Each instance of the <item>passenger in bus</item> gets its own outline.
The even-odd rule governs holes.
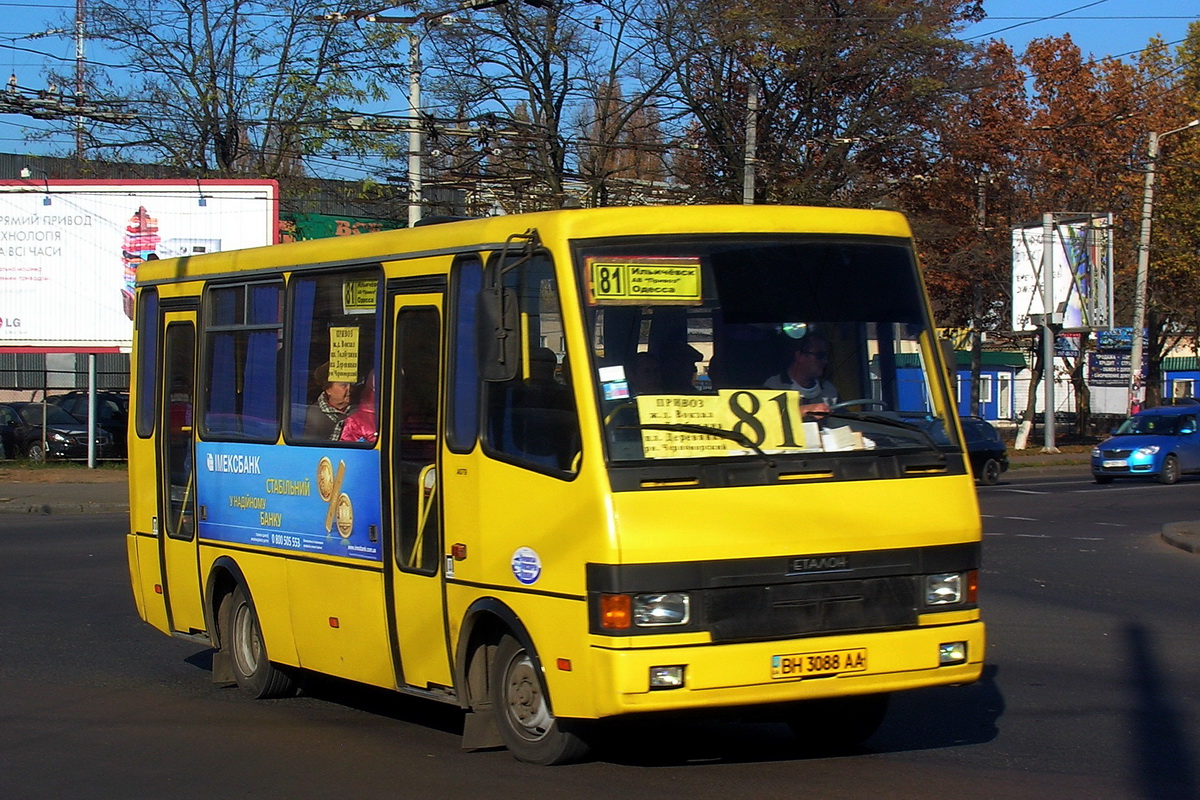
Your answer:
[[[838,392],[831,383],[823,379],[829,360],[829,343],[822,335],[811,332],[794,342],[790,362],[777,374],[768,379],[764,384],[764,388],[800,391],[801,398],[801,410],[803,414],[828,412],[838,401]]]
[[[329,366],[327,362],[316,369],[314,376],[315,385],[322,387],[315,403],[308,408],[306,415],[303,436],[308,439],[329,440],[338,440],[350,411],[350,398],[351,386],[350,382],[329,381]]]
[[[375,443],[378,435],[375,401],[375,373],[373,369],[369,374],[367,381],[362,390],[356,410],[349,414],[341,430],[340,437],[341,441]]]
[[[663,394],[690,394],[696,392],[697,362],[703,361],[703,353],[684,341],[671,341],[656,351],[650,351],[658,360],[660,368]]]
[[[648,351],[640,351],[634,355],[626,370],[626,376],[631,396],[663,394],[661,369],[658,359]]]

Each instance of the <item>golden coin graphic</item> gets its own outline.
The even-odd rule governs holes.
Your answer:
[[[331,462],[328,457],[322,457],[319,461],[317,467],[317,484],[319,493],[322,499],[327,502],[331,499],[334,481],[334,474]]]
[[[336,511],[336,522],[339,534],[346,539],[350,537],[353,525],[353,511],[351,501],[348,495],[342,493],[338,499]]]

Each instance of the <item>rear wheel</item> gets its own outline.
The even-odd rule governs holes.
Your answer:
[[[295,684],[291,676],[269,661],[259,622],[255,611],[244,588],[239,586],[221,602],[219,614],[221,639],[223,647],[229,654],[233,674],[239,689],[256,699],[284,696],[294,692]]]
[[[994,485],[999,482],[1002,472],[1000,463],[995,459],[990,458],[985,461],[980,470],[979,475],[979,482],[984,485]]]
[[[577,760],[589,751],[587,743],[552,714],[542,679],[530,652],[511,635],[505,635],[497,648],[491,676],[492,702],[499,732],[507,748],[520,760],[541,765],[561,764]]]
[[[1165,485],[1171,485],[1177,483],[1180,477],[1180,469],[1177,457],[1172,454],[1168,454],[1164,459],[1162,467],[1158,477],[1158,482]]]
[[[813,700],[795,704],[788,717],[788,723],[801,746],[806,750],[827,751],[843,749],[859,744],[875,733],[885,717],[889,703],[890,694],[878,694]]]

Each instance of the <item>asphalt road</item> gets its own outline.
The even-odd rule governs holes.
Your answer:
[[[1200,615],[1196,614],[1200,557],[1166,545],[1157,535],[1161,523],[1195,516],[1200,506],[1200,481],[1096,487],[1083,477],[1053,478],[1008,475],[1004,484],[979,491],[986,537],[981,599],[989,625],[989,663],[984,680],[974,686],[921,691],[898,696],[881,730],[856,752],[818,757],[799,753],[783,725],[734,723],[634,725],[615,733],[594,761],[557,769],[522,765],[503,751],[467,753],[459,749],[460,716],[451,709],[340,682],[317,682],[305,697],[254,702],[210,683],[208,651],[196,644],[163,636],[137,620],[126,583],[122,516],[7,516],[0,532],[0,798],[57,797],[171,798],[628,797],[983,798],[1200,798]]]

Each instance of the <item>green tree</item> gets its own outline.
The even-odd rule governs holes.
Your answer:
[[[742,199],[746,163],[755,163],[755,199],[760,202],[871,205],[894,191],[896,181],[912,174],[912,164],[928,161],[928,149],[937,147],[935,131],[960,93],[969,47],[953,37],[960,26],[981,16],[980,3],[969,0],[806,0],[784,3],[773,0],[703,0],[672,16],[663,37],[681,67],[673,88],[674,101],[691,115],[687,138],[698,146],[693,158],[681,160],[681,175],[709,201],[736,201]],[[756,147],[752,160],[746,156],[747,106],[752,87],[757,95]]]

